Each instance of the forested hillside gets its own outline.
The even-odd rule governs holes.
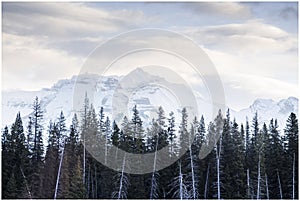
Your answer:
[[[165,114],[163,107],[159,107],[157,118],[152,121],[149,128],[144,127],[136,105],[133,109],[133,117],[125,117],[121,125],[108,118],[103,109],[97,112],[87,98],[80,114],[74,115],[71,125],[66,125],[66,120],[62,110],[56,122],[50,122],[47,128],[43,128],[43,110],[37,97],[33,105],[32,112],[29,119],[22,120],[20,113],[16,114],[16,120],[9,129],[6,125],[2,132],[2,198],[49,198],[75,198],[80,199],[113,198],[117,199],[126,198],[153,199],[157,198],[190,199],[229,199],[233,198],[246,199],[298,199],[298,121],[295,114],[291,113],[284,128],[279,128],[276,118],[259,125],[257,115],[239,126],[228,111],[220,111],[214,121],[206,125],[203,116],[195,117],[192,124],[188,124],[187,120],[188,114],[183,107],[181,119],[175,119],[173,112]],[[145,174],[128,174],[124,170],[128,162],[125,156],[122,160],[120,171],[114,171],[106,166],[117,154],[112,151],[113,145],[129,153],[152,153],[167,146],[169,151],[169,157],[175,157],[182,152],[181,147],[190,147],[174,164],[155,172],[156,158],[153,162],[153,172]],[[100,163],[85,149],[83,145],[97,139],[105,142],[103,154],[106,162]],[[212,151],[203,159],[199,159],[199,151],[212,147]],[[47,132],[48,138],[48,143],[43,145],[43,137]],[[193,141],[188,140],[185,136],[194,136]],[[180,126],[176,127],[174,122],[180,122]]]

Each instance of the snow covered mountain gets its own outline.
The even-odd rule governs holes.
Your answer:
[[[50,88],[43,89],[39,91],[18,91],[2,92],[2,128],[6,125],[10,125],[15,119],[17,112],[20,111],[24,122],[27,123],[28,117],[32,110],[32,105],[36,95],[41,101],[41,105],[44,112],[44,127],[46,128],[50,120],[55,121],[62,110],[67,120],[67,125],[71,123],[72,116],[75,112],[77,113],[82,109],[85,91],[87,91],[89,97],[98,113],[102,105],[104,111],[109,117],[112,112],[112,104],[119,106],[125,102],[128,102],[128,108],[132,108],[136,104],[144,123],[150,122],[155,115],[159,106],[163,106],[167,116],[173,110],[176,119],[180,118],[180,108],[176,97],[167,88],[172,88],[180,92],[183,97],[189,97],[183,86],[179,83],[171,83],[165,80],[164,78],[149,74],[141,70],[136,70],[135,80],[130,80],[126,83],[129,87],[140,83],[140,87],[136,90],[131,90],[130,96],[125,96],[121,93],[118,94],[117,103],[112,103],[117,87],[124,88],[124,82],[123,77],[113,76],[102,77],[92,74],[83,74],[79,76],[74,76],[70,79],[60,80]],[[201,107],[201,111],[208,115],[211,113],[209,103],[205,102],[202,98],[196,96],[197,101],[200,101]],[[145,80],[151,80],[155,83],[159,83],[170,87],[164,88],[152,83],[147,83],[146,85],[142,85]],[[81,94],[74,95],[78,88],[83,89]],[[131,109],[127,111],[129,117],[131,117]],[[118,86],[120,80],[123,82]],[[119,121],[122,121],[119,116]],[[77,96],[81,99],[78,100]]]
[[[77,103],[73,102],[75,82],[80,87],[94,89],[93,97],[94,101],[93,103],[97,113],[103,105],[105,114],[111,114],[112,99],[119,82],[124,77],[113,76],[101,77],[97,75],[83,74],[78,77],[74,76],[70,79],[60,80],[50,88],[46,88],[39,91],[18,91],[2,92],[2,128],[6,125],[11,125],[15,119],[17,112],[20,110],[24,125],[27,125],[28,116],[32,111],[32,104],[36,95],[41,100],[41,104],[44,111],[44,127],[47,128],[49,121],[56,121],[61,111],[63,111],[69,125],[72,117],[75,111],[73,106]],[[158,86],[149,84],[139,88],[137,91],[132,91],[131,97],[124,97],[121,100],[128,102],[128,108],[132,108],[136,104],[144,122],[149,122],[153,118],[158,106],[162,105],[167,115],[170,111],[174,111],[176,119],[180,119],[180,112],[178,102],[174,96],[168,90]],[[250,122],[256,111],[258,112],[259,121],[268,123],[271,118],[277,118],[280,128],[283,129],[290,113],[293,112],[298,115],[298,99],[294,97],[289,97],[278,102],[268,99],[258,99],[248,108],[237,111],[230,110],[232,119],[234,116],[238,123],[244,123],[247,116]],[[211,119],[212,115],[210,103],[204,99],[200,92],[194,91],[195,96],[197,100],[198,105],[202,105],[199,109],[206,119],[206,124]],[[175,86],[179,89],[183,88],[179,83],[171,83],[158,76],[150,78],[166,85]],[[147,76],[153,76],[139,70],[141,80],[145,80]],[[138,82],[138,80],[130,80],[133,82]],[[82,105],[82,102],[76,104]],[[128,115],[131,116],[130,111]]]
[[[268,124],[272,118],[276,118],[278,122],[279,126],[281,130],[285,127],[286,121],[291,112],[295,113],[298,117],[298,99],[294,97],[290,97],[286,99],[283,99],[277,102],[271,99],[256,99],[253,104],[248,107],[237,112],[233,111],[232,114],[236,118],[238,122],[245,122],[247,117],[250,123],[252,122],[250,122],[257,111],[259,123],[262,124],[262,122],[265,122],[268,126]]]

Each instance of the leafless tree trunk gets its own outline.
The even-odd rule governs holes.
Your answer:
[[[220,137],[219,150],[216,150],[217,167],[217,187],[218,191],[217,196],[219,200],[221,199],[221,195],[220,182],[220,158],[221,154],[222,140],[222,136]]]
[[[259,157],[258,166],[258,170],[257,185],[257,200],[260,199],[260,182],[261,178],[260,169],[260,155]]]
[[[64,150],[65,146],[64,148],[65,145],[63,145],[62,150],[62,152],[60,160],[59,167],[58,171],[56,184],[54,198],[55,200],[57,197],[57,195],[59,183],[61,170],[62,163],[64,155]]]
[[[280,197],[282,200],[282,190],[280,178],[279,173],[277,168],[277,170],[278,184],[279,185]]]
[[[266,180],[265,178],[266,188],[266,194],[268,200],[269,198],[269,193],[268,184],[267,175],[265,172],[265,176]]]
[[[247,169],[247,194],[249,199],[251,197],[250,192],[250,180],[249,169]]]
[[[30,190],[29,189],[27,181],[23,171],[21,167],[20,168],[21,172],[23,177],[25,181],[26,189],[28,193],[30,199],[32,199]]]
[[[207,193],[208,185],[209,171],[209,165],[208,163],[207,172],[205,185],[204,198],[205,199],[207,199]]]
[[[156,197],[157,197],[157,192],[156,194],[157,188],[157,184],[158,186],[157,181],[155,176],[156,170],[156,166],[157,154],[158,142],[158,138],[157,136],[156,145],[154,158],[153,165],[153,169],[151,181],[150,199],[152,199]]]
[[[295,195],[295,152],[293,155],[293,176],[292,185],[293,187],[292,198],[294,201]]]

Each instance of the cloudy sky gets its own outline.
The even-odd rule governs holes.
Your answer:
[[[2,90],[37,90],[51,87],[57,80],[68,78],[79,73],[81,68],[89,54],[102,42],[114,36],[130,30],[144,28],[160,28],[178,32],[191,38],[207,53],[217,70],[223,83],[228,106],[237,110],[248,106],[257,98],[270,98],[277,100],[291,96],[298,96],[298,3],[265,3],[152,3],[141,3],[2,3],[2,44],[3,58],[2,65]]]

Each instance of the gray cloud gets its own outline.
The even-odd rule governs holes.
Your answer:
[[[47,45],[50,48],[63,50],[67,52],[71,55],[82,57],[85,57],[91,53],[91,51],[95,49],[100,43],[104,41],[104,38],[100,37],[96,38],[83,38],[79,39],[63,40],[61,41],[57,40],[53,41]]]
[[[252,4],[238,3],[187,3],[183,5],[179,3],[165,11],[165,7],[158,6],[158,14],[148,10],[143,6],[139,7],[145,12],[130,8],[126,9],[118,4],[114,8],[106,9],[100,4],[95,8],[93,4],[73,3],[2,3],[3,17],[2,24],[3,66],[2,85],[4,89],[22,88],[27,90],[50,86],[59,79],[69,77],[78,73],[87,55],[100,43],[116,34],[135,28],[154,26],[159,26],[156,19],[164,19],[165,27],[186,34],[202,46],[215,64],[225,85],[225,90],[236,89],[231,97],[236,99],[236,94],[242,93],[240,102],[266,94],[270,94],[270,97],[284,97],[288,95],[293,95],[298,83],[298,59],[297,55],[298,45],[297,35],[289,32],[285,27],[294,27],[295,9],[290,9],[291,5],[282,10],[280,19],[278,9],[271,4],[264,4],[255,12],[250,10]],[[181,64],[176,60],[152,55],[155,61],[168,61],[173,66]],[[144,56],[133,59],[134,64],[145,61]],[[158,38],[149,43],[161,43],[166,40]],[[276,92],[269,93],[269,88],[277,88]],[[114,47],[105,51],[110,52],[117,51]],[[122,60],[119,66],[123,67],[126,61]],[[145,13],[153,13],[149,17]],[[176,20],[180,21],[177,28]],[[199,23],[202,19],[206,23]],[[127,65],[132,65],[129,60]],[[277,26],[283,24],[289,26]],[[135,45],[125,43],[123,45]],[[288,21],[283,18],[290,18]],[[192,76],[187,76],[191,80]]]
[[[89,7],[88,5],[81,3],[16,3],[10,2],[8,3],[3,3],[3,29],[2,27],[3,32],[12,35],[29,37],[42,46],[66,51],[71,55],[86,56],[102,41],[102,38],[107,38],[112,37],[112,34],[136,28],[141,24],[151,22],[152,18],[144,16],[144,13],[138,10],[132,10],[122,9],[110,11],[100,8]]]
[[[257,53],[265,53],[269,52],[276,53],[282,53],[287,52],[292,50],[294,51],[298,48],[297,37],[292,35],[277,27],[258,21],[250,21],[240,24],[230,24],[211,26],[201,27],[197,28],[193,27],[185,29],[185,33],[189,35],[200,43],[210,48],[215,49],[222,50],[229,53]]]
[[[219,2],[207,3],[204,2],[200,3],[187,3],[183,5],[196,13],[201,14],[206,14],[225,17],[232,19],[242,19],[240,18],[246,19],[250,17],[251,17],[251,10],[247,6],[240,3],[234,2],[229,2],[217,3]]]
[[[140,11],[118,10],[109,12],[103,9],[89,7],[81,3],[3,3],[3,32],[13,33],[21,35],[42,35],[52,37],[76,37],[99,36],[99,34],[115,32],[123,28],[132,27],[136,26],[146,20],[143,13]]]
[[[283,18],[284,20],[293,19],[297,19],[298,17],[298,7],[293,7],[289,6],[285,8],[280,11],[279,16]]]

